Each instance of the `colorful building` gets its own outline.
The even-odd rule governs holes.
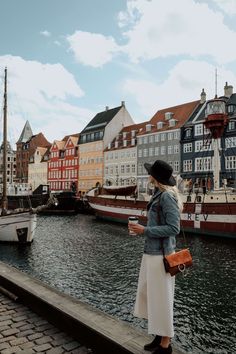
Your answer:
[[[103,173],[104,169],[104,151],[120,131],[125,127],[134,123],[130,115],[125,106],[125,104],[122,100],[121,106],[110,109],[106,107],[105,111],[98,113],[81,132],[79,142],[79,171],[78,188],[79,192],[83,193],[98,185],[102,185],[104,181],[104,177]]]
[[[31,156],[33,156],[37,148],[40,147],[48,148],[51,144],[47,140],[41,132],[36,135],[33,135],[32,130],[28,121],[27,121],[24,127],[19,139],[16,144],[17,145],[16,158],[16,178],[17,182],[21,182],[26,183],[28,182],[28,167]]]
[[[79,166],[78,165],[78,144],[79,134],[76,134],[64,137],[62,141],[55,140],[52,145],[50,149],[50,157],[48,161],[48,181],[51,191],[67,191],[72,190],[76,192],[77,191],[78,175]]]

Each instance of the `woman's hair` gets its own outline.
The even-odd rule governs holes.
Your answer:
[[[183,208],[183,202],[181,198],[180,194],[177,187],[176,186],[172,186],[164,185],[159,182],[156,181],[159,189],[160,189],[161,192],[167,191],[172,194],[175,198],[177,202],[180,212],[182,212]]]

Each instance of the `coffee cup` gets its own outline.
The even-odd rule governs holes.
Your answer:
[[[135,216],[131,216],[128,218],[128,222],[131,223],[137,224],[139,222],[139,218]],[[133,231],[129,230],[129,235],[135,236],[137,234]]]

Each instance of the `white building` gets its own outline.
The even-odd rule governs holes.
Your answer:
[[[41,147],[37,147],[34,154],[30,157],[30,159],[28,169],[28,182],[31,186],[33,191],[34,190],[41,184],[47,184],[47,161],[44,157],[47,150],[47,148]]]

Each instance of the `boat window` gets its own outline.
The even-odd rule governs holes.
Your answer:
[[[197,196],[196,199],[196,201],[200,203],[202,201],[202,197],[201,196]]]
[[[189,194],[187,197],[187,202],[191,202],[191,196]]]

